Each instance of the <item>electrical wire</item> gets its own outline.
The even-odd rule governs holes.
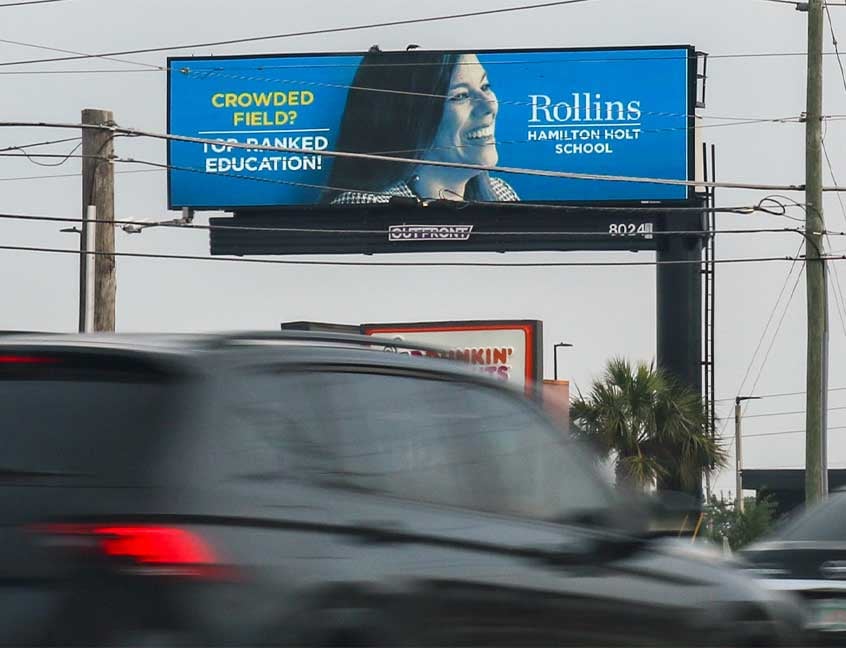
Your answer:
[[[82,176],[81,172],[76,173],[54,174],[46,175],[28,176],[6,177],[0,177],[0,182],[24,181],[33,180],[44,180],[62,178],[78,178]],[[162,169],[135,169],[131,170],[118,170],[113,173],[117,174],[129,174],[152,173],[165,171]]]
[[[805,434],[806,430],[803,429],[799,430],[791,430],[775,432],[770,432],[751,434],[742,434],[743,439],[759,437],[764,437],[797,434]],[[826,430],[833,430],[846,429],[846,426],[829,426]]]
[[[295,37],[322,35],[397,26],[438,22],[491,15],[495,15],[583,3],[591,0],[557,0],[546,2],[445,15],[387,21],[348,26],[316,29],[285,33],[197,43],[135,49],[102,53],[20,61],[2,62],[0,66],[19,65],[109,57],[188,49],[202,49],[210,47],[283,39]],[[33,1],[50,1],[48,0],[29,0]]]
[[[194,70],[184,66],[175,70],[180,74],[200,80],[215,78],[230,80],[292,85],[376,93],[448,100],[450,95],[413,91],[310,80],[240,75],[209,68]],[[763,118],[728,116],[703,116],[695,114],[654,111],[641,111],[641,115],[656,116],[654,117],[708,119],[731,121],[741,124],[764,123],[802,123],[802,115]],[[501,105],[531,107],[534,103],[523,100],[505,99],[498,97],[493,99],[473,98],[473,103],[494,103]],[[658,129],[641,129],[642,132],[659,132],[665,130],[680,130],[706,127],[701,125]]]
[[[136,69],[118,68],[116,69],[71,69],[49,70],[30,70],[0,71],[0,75],[7,76],[25,76],[56,75],[76,75],[99,74],[115,74],[138,73],[154,73],[167,70],[163,68],[157,69]]]
[[[768,398],[787,397],[792,396],[805,395],[807,391],[795,391],[797,392],[774,393],[757,395],[757,398],[761,399]],[[717,399],[715,399],[715,402],[735,401],[736,397],[728,397]],[[834,388],[829,388],[827,392],[846,391],[846,387],[838,387]]]
[[[67,1],[68,0],[21,0],[16,2],[9,2],[0,4],[0,9],[7,7],[13,7],[29,5],[34,5],[52,3]]]
[[[207,256],[172,254],[88,251],[83,254],[98,256],[225,262],[270,265],[361,267],[439,267],[519,268],[582,267],[624,267],[702,264],[700,260],[591,262],[516,262],[512,263],[494,262],[415,262],[391,261],[379,262],[300,260],[253,258],[222,256]],[[27,246],[0,245],[0,250],[79,255],[84,253],[77,249],[69,249]],[[792,257],[746,257],[714,260],[718,264],[736,264],[793,261]],[[845,255],[835,260],[846,260]]]
[[[636,209],[649,214],[669,212],[674,213],[692,212],[699,213],[727,213],[748,214],[759,212],[775,216],[786,216],[786,206],[768,196],[755,205],[749,206],[716,208],[708,207],[680,207],[657,205],[634,207],[623,207],[592,205],[554,205],[524,201],[518,202],[499,202],[489,203],[481,201],[450,201],[450,204],[490,205],[505,209],[511,208],[522,209],[530,206],[534,209],[560,211],[593,211],[631,213]],[[119,157],[111,160],[118,163],[137,164],[163,169],[266,183],[317,189],[323,191],[334,191],[341,192],[358,190],[327,185],[253,176],[228,172],[213,174],[202,168],[168,164],[152,161]],[[369,191],[370,194],[392,196],[390,194],[378,191]],[[428,205],[428,201],[423,201],[420,206]],[[773,205],[777,208],[767,208],[767,204]],[[784,231],[790,231],[789,227]]]
[[[158,47],[73,56],[2,62],[0,66],[13,66],[100,58],[194,48],[201,48],[232,44],[231,40]],[[708,59],[724,59],[728,60],[807,57],[807,51],[794,52],[743,52],[720,54],[708,54]],[[625,61],[650,61],[688,60],[690,56],[630,56],[596,57],[580,59],[571,59],[566,63],[603,63]],[[122,72],[134,70],[69,70],[34,70],[33,74],[67,74],[105,72]],[[315,32],[299,32],[293,33],[245,38],[237,42],[253,42],[259,40],[268,40],[315,34]],[[485,65],[516,64],[538,64],[551,62],[547,60],[539,59],[531,61],[489,61]],[[339,28],[332,28],[328,31],[348,31],[356,29],[375,28],[384,25],[380,24]],[[323,64],[321,65],[290,65],[285,67],[348,67],[352,64]],[[403,65],[434,65],[431,63],[409,63],[405,64],[391,64],[392,66]],[[822,52],[822,56],[834,56],[836,52]],[[511,9],[515,11],[534,8],[534,6]],[[349,52],[350,56],[361,55],[361,52]],[[28,74],[26,70],[15,74]],[[412,19],[418,22],[422,19]],[[584,2],[589,0],[575,0]]]
[[[288,227],[273,227],[234,225],[207,225],[185,222],[179,218],[159,221],[142,220],[88,219],[84,222],[120,226],[169,227],[185,229],[289,233],[348,234],[361,234],[384,235],[390,232],[386,229],[316,228]],[[749,234],[799,232],[799,230],[779,228],[755,228],[753,229],[713,230],[696,231],[682,230],[659,231],[649,233],[659,236],[673,236],[684,235],[691,236],[715,234]],[[478,232],[478,236],[531,236],[535,237],[546,236],[610,236],[607,231],[499,231],[495,232]],[[0,213],[0,220],[17,220],[42,222],[81,223],[84,219],[73,217]]]
[[[793,262],[789,268],[773,306],[751,357],[737,391],[737,397],[743,392],[748,379],[754,366],[771,326],[789,284],[791,278],[797,266],[797,262]],[[721,437],[727,426],[728,420],[725,419],[720,433]],[[803,244],[801,243],[794,256],[798,257]]]
[[[181,70],[151,64],[150,69],[121,68],[114,69],[98,68],[83,69],[75,68],[60,69],[14,70],[0,71],[0,75],[14,75],[18,76],[39,75],[71,75],[94,74],[149,73],[164,73]],[[689,57],[671,57],[621,57],[607,58],[573,59],[566,61],[556,61],[557,64],[586,63],[606,63],[624,61],[648,61],[683,60]],[[784,56],[788,57],[803,56],[807,53],[797,52],[786,52],[784,53],[759,53],[743,54],[709,55],[709,58],[719,58],[734,59]],[[304,69],[315,67],[345,67],[349,64],[325,64],[320,66],[312,65],[261,66],[245,68],[229,67],[230,70],[259,70],[289,68]],[[508,64],[517,64],[530,65],[546,63],[550,61],[533,59],[520,61],[485,61],[485,67]],[[392,66],[409,65],[431,65],[422,63],[416,64],[391,64]],[[823,52],[823,56],[835,56],[836,52]],[[459,61],[455,65],[462,65],[466,64]],[[361,53],[354,53],[350,55],[358,55]],[[844,116],[837,116],[840,120]],[[97,58],[96,54],[91,56]]]
[[[750,392],[750,396],[754,394],[774,345],[780,331],[797,289],[805,269],[803,264],[800,269],[779,321],[761,364]],[[746,401],[746,407],[748,407],[749,401]]]
[[[839,50],[838,43],[830,11],[828,2],[823,2],[823,6],[825,10],[828,20],[832,41],[844,86],[846,88],[846,69],[844,69],[844,64]]]
[[[846,338],[846,300],[841,283],[837,266],[833,266],[833,274],[835,282],[833,293],[836,308],[844,335]],[[829,170],[832,181],[836,184],[836,178],[832,162],[827,149],[825,141],[825,135],[822,136],[821,141],[822,148]],[[846,205],[841,194],[837,193],[837,197],[845,223],[846,223]],[[832,247],[830,238],[826,233],[826,240],[830,251]],[[844,84],[846,84],[846,78],[844,78]]]
[[[283,147],[227,142],[228,147],[256,151],[291,153],[363,160],[374,160],[386,162],[453,168],[499,173],[506,173],[531,176],[585,180],[608,181],[695,187],[711,187],[773,191],[804,191],[804,185],[774,185],[728,182],[713,182],[611,175],[606,175],[498,166],[487,166],[467,163],[412,159],[361,153],[306,149],[295,147]],[[212,139],[160,133],[117,127],[112,127],[113,132],[140,137],[147,137],[166,141],[215,145],[220,145],[220,141]],[[14,122],[0,122],[0,126],[24,126],[28,123]],[[846,191],[846,187],[835,187],[839,191]],[[79,127],[79,125],[65,125],[64,127]],[[52,127],[63,127],[53,123]]]
[[[0,148],[0,152],[18,151],[22,151],[25,149],[38,147],[81,140],[81,137],[73,137],[69,138],[66,138],[55,140],[44,141],[20,145],[14,145]]]
[[[834,299],[844,336],[846,338],[846,301],[836,264],[833,268],[835,281],[834,292]],[[846,71],[839,49],[838,42],[831,14],[827,2],[823,2],[830,30],[833,46],[837,55],[837,60],[839,67],[844,90],[846,90]],[[826,144],[826,139],[828,123],[826,121],[821,140],[821,146],[833,182],[837,184],[834,168]],[[842,197],[838,192],[837,196],[843,218],[846,224],[846,206]],[[830,237],[826,236],[826,240],[830,250],[831,246]]]
[[[5,152],[0,153],[0,157],[24,157],[30,162],[39,166],[46,167],[57,167],[67,163],[70,159],[79,158],[87,158],[93,156],[81,155],[76,155],[75,152],[83,146],[81,141],[67,154],[58,154],[30,153],[18,147],[14,147],[8,150],[19,150],[20,154]],[[52,163],[40,162],[35,158],[58,158],[60,162]]]
[[[404,165],[411,163],[420,165],[542,177],[651,184],[711,188],[747,189],[767,191],[804,191],[804,185],[777,185],[731,182],[713,182],[659,178],[594,174],[511,167],[493,166],[456,162],[414,159],[361,153],[307,149],[295,147],[283,147],[227,142],[227,147],[255,151],[276,152],[400,163]],[[0,127],[35,127],[110,130],[116,134],[134,137],[145,137],[167,141],[214,145],[222,144],[219,140],[153,132],[110,125],[80,124],[52,122],[0,122]],[[823,187],[823,191],[846,191],[846,187]]]
[[[750,418],[762,418],[778,416],[805,414],[807,410],[793,410],[795,411],[775,412],[756,414],[747,414],[743,416],[743,420]],[[828,409],[828,412],[846,410],[846,406],[842,407],[833,407]]]
[[[27,42],[5,39],[0,39],[0,43],[32,48],[63,53],[87,56],[94,56],[85,52],[36,44]],[[165,69],[158,65],[135,61],[128,59],[104,56],[97,56],[95,57],[105,60],[130,64],[158,71]]]
[[[763,359],[761,363],[750,393],[750,395],[754,395],[755,390],[764,370],[773,347],[780,331],[786,315],[789,309],[801,278],[804,272],[804,265],[802,265],[797,273],[795,282],[792,289]],[[751,361],[738,392],[738,397],[742,391],[749,373],[749,369],[753,366],[754,360],[766,334],[773,316],[777,311],[779,303],[793,271],[797,263],[792,264],[770,317]],[[722,437],[728,424],[728,418],[726,418],[720,431],[720,437]],[[746,401],[743,410],[744,416],[750,401]],[[733,437],[729,443],[734,443]],[[794,259],[799,260],[798,255]]]

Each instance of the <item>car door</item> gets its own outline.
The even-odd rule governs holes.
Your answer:
[[[418,641],[425,637],[433,644],[472,645],[651,645],[672,644],[684,637],[690,596],[685,594],[698,583],[679,576],[661,576],[635,556],[628,563],[598,562],[591,551],[602,531],[579,525],[563,525],[557,522],[594,516],[610,509],[613,501],[606,485],[597,479],[586,456],[569,444],[521,397],[483,383],[420,372],[388,372],[383,369],[357,367],[321,372],[323,404],[335,428],[338,482],[365,496],[338,500],[337,515],[343,527],[374,532],[353,551],[354,563],[366,568],[359,576],[395,593],[391,605],[402,599],[401,612]]]

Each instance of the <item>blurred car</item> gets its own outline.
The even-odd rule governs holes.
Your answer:
[[[0,643],[11,645],[273,645],[352,646],[375,645],[649,645],[794,645],[799,639],[802,612],[792,597],[763,589],[755,581],[688,543],[648,537],[643,518],[597,477],[592,459],[561,434],[529,400],[459,364],[374,350],[375,338],[294,332],[277,335],[185,336],[3,336],[0,349]]]
[[[846,645],[846,492],[836,492],[819,504],[801,513],[779,527],[765,539],[743,550],[740,554],[748,564],[748,570],[764,579],[767,586],[773,589],[798,593],[808,606],[808,624],[819,642]]]

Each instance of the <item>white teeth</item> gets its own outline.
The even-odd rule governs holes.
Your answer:
[[[493,135],[493,126],[487,126],[485,127],[479,128],[469,132],[466,136],[467,139],[481,139],[489,137]]]

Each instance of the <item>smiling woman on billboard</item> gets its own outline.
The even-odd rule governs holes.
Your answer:
[[[495,134],[498,101],[484,68],[475,54],[413,53],[393,53],[371,52],[365,56],[359,66],[347,98],[337,145],[339,151],[369,153],[408,158],[408,163],[342,158],[335,159],[324,201],[339,205],[356,205],[388,202],[392,196],[429,199],[491,201],[518,201],[518,196],[506,182],[480,170],[426,165],[420,161],[456,162],[494,167],[498,161]]]

